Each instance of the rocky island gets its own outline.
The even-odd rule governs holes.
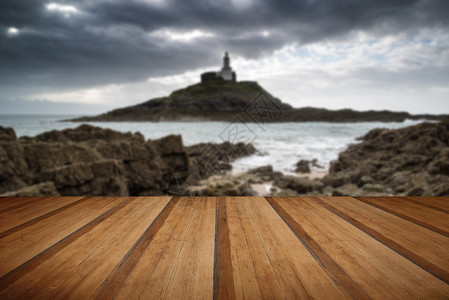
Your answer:
[[[230,66],[230,59],[226,52],[222,69],[217,72],[209,72],[201,74],[201,82],[173,92],[168,96],[154,99],[132,106],[116,109],[100,115],[82,117],[65,121],[80,122],[112,121],[116,122],[125,121],[149,121],[153,122],[168,121],[228,121],[257,122],[258,120],[252,116],[252,112],[257,108],[271,111],[269,118],[265,118],[263,122],[369,122],[373,121],[388,122],[401,122],[407,119],[414,120],[424,119],[429,120],[442,120],[445,115],[431,115],[427,114],[413,115],[406,112],[376,111],[355,111],[350,109],[332,110],[311,107],[295,108],[273,96],[255,81],[237,81],[235,73]]]

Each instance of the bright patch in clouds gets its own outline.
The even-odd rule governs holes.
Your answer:
[[[164,0],[135,0],[135,1],[144,3],[148,4],[152,6],[161,7],[167,4],[168,1]]]
[[[444,78],[449,72],[449,34],[423,31],[413,36],[401,35],[378,37],[359,34],[345,41],[337,42],[320,42],[300,47],[294,44],[285,47],[264,58],[257,60],[234,59],[232,65],[237,70],[239,79],[256,80],[274,95],[296,107],[312,106],[338,109],[350,107],[359,110],[375,109],[380,110],[387,108],[392,110],[409,111],[413,113],[431,112],[432,113],[449,112],[449,85]],[[441,73],[430,71],[440,69]]]
[[[236,8],[243,9],[249,8],[253,3],[255,1],[251,0],[231,0],[232,3]]]
[[[115,108],[125,106],[142,102],[151,98],[167,96],[173,91],[198,82],[200,74],[211,69],[202,69],[192,70],[175,76],[153,77],[141,82],[121,84],[114,84],[94,87],[89,89],[74,90],[65,92],[48,93],[36,95],[27,98],[28,100],[43,99],[54,102],[71,103],[96,104],[106,104],[111,105]]]
[[[20,30],[14,27],[10,27],[6,30],[6,34],[9,36],[14,36],[18,35],[20,31],[18,31]]]
[[[65,5],[56,3],[49,3],[46,5],[46,9],[49,11],[59,12],[63,14],[64,14],[65,17],[69,17],[71,15],[69,14],[74,14],[79,12],[77,8],[73,6],[69,5]]]
[[[207,32],[200,30],[194,29],[196,30],[182,32],[180,31],[176,31],[165,28],[163,29],[159,29],[148,34],[152,37],[161,38],[174,41],[186,42],[190,42],[194,40],[199,39],[210,38],[215,36],[213,33]]]
[[[230,53],[232,66],[236,71],[239,80],[255,80],[274,95],[296,107],[312,106],[333,109],[352,108],[357,110],[386,109],[416,113],[449,113],[449,85],[444,80],[449,68],[449,34],[422,31],[414,36],[401,35],[378,37],[359,33],[344,41],[332,41],[320,42],[302,46],[291,44],[282,48],[267,56],[256,59],[246,59]],[[154,97],[167,96],[174,90],[199,82],[201,72],[218,70],[221,66],[221,57],[217,57],[216,65],[205,68],[190,70],[176,75],[150,78],[145,81],[125,84],[99,86],[89,89],[50,94],[36,95],[32,99],[45,99],[60,102],[104,103],[116,108],[139,103]],[[179,33],[165,29],[153,34],[176,41],[188,41],[208,35],[200,31]],[[443,70],[438,74],[431,70]]]
[[[267,30],[265,30],[261,32],[261,35],[264,37],[269,37],[271,34],[271,32]]]

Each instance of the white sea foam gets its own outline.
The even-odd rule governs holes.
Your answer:
[[[233,163],[233,172],[242,172],[255,167],[269,164],[273,165],[274,169],[286,173],[293,173],[295,163],[301,159],[318,159],[318,164],[327,169],[331,161],[336,159],[341,151],[347,148],[349,144],[357,142],[356,138],[362,136],[373,128],[397,128],[414,125],[422,121],[413,121],[407,120],[401,123],[385,123],[377,122],[355,123],[330,123],[318,122],[296,123],[258,124],[251,123],[246,125],[255,135],[252,141],[259,153],[250,157],[241,158]],[[229,123],[225,122],[162,122],[158,123],[144,122],[99,122],[90,124],[124,132],[129,131],[134,132],[139,131],[148,139],[160,138],[170,134],[181,134],[185,145],[191,145],[203,142],[211,142],[218,143],[223,141],[221,137],[228,135],[222,133],[227,131]],[[18,136],[34,136],[40,133],[51,130],[78,127],[80,123],[62,122],[57,122],[57,120],[72,118],[78,116],[12,116],[0,115],[0,125],[7,127],[13,127]]]

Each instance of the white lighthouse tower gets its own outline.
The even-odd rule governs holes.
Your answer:
[[[225,55],[223,59],[223,66],[221,70],[217,72],[217,76],[223,78],[223,80],[228,81],[234,81],[236,80],[235,75],[235,71],[234,73],[230,65],[230,59],[228,53],[229,52],[225,52]]]
[[[222,82],[227,81],[236,82],[236,72],[233,71],[230,65],[230,58],[228,52],[225,52],[225,54],[223,58],[223,65],[220,71],[216,72],[206,72],[201,74],[201,81],[202,83],[213,82]]]

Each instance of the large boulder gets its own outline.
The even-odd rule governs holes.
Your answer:
[[[283,190],[292,190],[299,194],[307,194],[316,191],[320,191],[323,187],[323,183],[318,179],[313,180],[306,177],[299,177],[288,175],[284,176],[277,177],[274,183],[275,185]]]
[[[227,142],[218,144],[208,143],[201,143],[193,146],[185,147],[186,152],[190,158],[191,163],[192,177],[198,180],[207,178],[213,175],[222,175],[232,169],[231,162],[239,158],[252,155],[256,153],[256,150],[252,144],[238,143],[234,144]]]
[[[274,181],[283,175],[281,172],[274,171],[272,166],[271,165],[267,165],[248,170],[246,173],[240,175],[239,177],[244,178],[250,183],[262,183]]]
[[[212,176],[208,179],[206,191],[207,195],[212,196],[256,196],[257,192],[253,190],[247,181],[231,177]]]
[[[151,194],[163,194],[167,192],[169,174],[179,174],[178,182],[188,177],[189,161],[183,146],[181,136],[169,136],[159,140],[146,141],[140,133],[122,133],[117,131],[86,125],[82,125],[76,128],[43,133],[33,138],[25,137],[18,139],[14,138],[15,134],[9,130],[0,130],[0,137],[6,136],[0,142],[0,193],[24,189],[29,193],[42,194],[38,188],[27,188],[33,186],[40,187],[40,183],[50,182],[59,195],[92,195],[117,196],[138,195],[151,191]]]
[[[13,141],[17,139],[16,135],[13,129],[11,128],[7,128],[0,126],[0,141]]]
[[[376,129],[372,130],[359,139],[360,143],[350,146],[347,150],[339,154],[338,159],[332,163],[328,175],[322,179],[323,183],[336,189],[334,194],[355,194],[386,195],[390,194],[416,196],[449,196],[449,117],[438,123],[422,123],[417,125],[399,129]]]
[[[296,165],[295,172],[304,173],[309,173],[311,172],[309,164],[310,162],[307,160],[301,160],[296,163]]]

